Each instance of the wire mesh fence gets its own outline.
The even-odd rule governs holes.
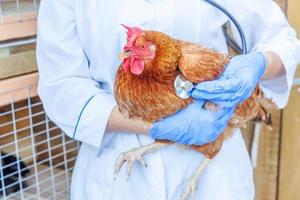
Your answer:
[[[10,97],[9,103],[0,107],[0,194],[0,199],[6,200],[25,199],[49,199],[60,200],[69,199],[69,192],[70,178],[80,143],[74,141],[67,137],[62,132],[46,115],[43,109],[40,99],[32,94],[36,88],[26,86],[23,88],[17,89],[3,93],[0,92],[0,102],[2,96]],[[20,101],[20,89],[25,97]]]

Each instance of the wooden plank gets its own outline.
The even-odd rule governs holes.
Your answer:
[[[37,6],[39,5],[40,1],[38,0],[35,1],[36,3],[35,5],[34,2],[34,0],[18,0],[18,6],[17,4],[17,0],[6,1],[2,0],[1,1],[1,6],[0,4],[1,13],[1,17],[4,16],[12,15],[16,14],[20,14],[28,12],[37,11]]]
[[[0,80],[3,79],[14,76],[21,75],[23,74],[37,71],[37,66],[36,61],[35,50],[29,50],[31,51],[26,51],[19,53],[11,55],[5,58],[0,58]]]
[[[284,112],[283,118],[282,139],[281,160],[280,164],[279,195],[279,200],[285,200],[290,199],[288,200],[300,199],[300,192],[299,188],[300,182],[300,169],[299,171],[300,161],[299,157],[300,153],[300,144],[299,146],[300,138],[300,108],[299,104],[300,100],[300,94],[295,86],[292,91],[291,97],[288,105]]]
[[[28,96],[32,97],[37,96],[38,73],[33,73],[31,74],[30,74],[18,77],[0,81],[0,107],[8,104],[12,102],[12,97],[14,101],[19,101],[24,99],[28,97]],[[30,88],[30,94],[28,90],[28,89]]]
[[[9,24],[18,22],[27,21],[36,21],[37,17],[37,13],[35,12],[26,12],[24,13],[14,14],[3,16],[1,18],[0,24]]]
[[[10,53],[9,48],[0,48],[0,59],[4,57],[6,57],[10,55]]]
[[[3,41],[8,40],[21,38],[35,36],[37,32],[37,24],[36,20],[31,20],[33,21],[23,21],[25,22],[20,21],[18,22],[6,24],[0,24],[0,41]]]
[[[253,136],[254,128],[254,124],[252,123],[247,123],[246,128],[241,128],[242,135],[244,139],[247,149],[249,153],[250,154],[252,147]]]
[[[278,188],[279,164],[280,141],[281,123],[281,111],[278,111],[272,114],[273,122],[273,129],[274,130],[270,131],[265,128],[261,130],[258,154],[257,162],[258,166],[254,171],[255,184],[256,190],[256,200],[276,200],[278,195]],[[286,13],[287,7],[287,0],[277,0],[276,2],[280,5],[281,9]]]
[[[288,1],[290,0],[275,0],[276,4],[277,2],[279,6],[280,6],[283,11],[283,12],[287,13]]]
[[[274,130],[270,131],[263,126],[260,136],[259,149],[258,156],[257,160],[258,164],[257,168],[255,168],[254,172],[256,191],[256,200],[275,200],[277,195],[277,190],[278,168],[279,141],[280,137],[280,127],[281,113],[282,112],[278,111],[272,114],[273,122],[273,129]]]
[[[36,49],[36,44],[34,43],[30,44],[27,44],[19,46],[17,46],[9,47],[10,56],[11,55],[21,53],[27,51],[32,51],[30,50],[35,51]]]
[[[298,34],[298,38],[300,35],[299,35],[300,33],[300,20],[299,16],[300,4],[299,0],[289,0],[288,5],[288,16],[290,24],[295,28]]]
[[[3,15],[1,15],[0,22],[0,41],[2,41],[21,38],[28,37],[36,35],[37,30],[36,26],[37,26],[36,18],[37,20],[37,14],[35,11],[31,10],[31,11],[16,13],[18,12],[13,12],[13,14]]]
[[[300,199],[300,192],[299,188],[300,182],[300,172],[299,168],[300,164],[299,156],[300,152],[300,136],[299,132],[300,128],[300,94],[297,90],[299,88],[294,87],[292,91],[288,106],[286,108],[284,111],[283,116],[282,139],[280,159],[279,191],[279,200],[293,199]],[[300,35],[300,17],[299,19],[300,2],[297,0],[289,0],[288,5],[288,16],[290,24],[294,27],[298,34],[298,38]],[[300,69],[298,68],[296,75],[298,77],[300,77]]]

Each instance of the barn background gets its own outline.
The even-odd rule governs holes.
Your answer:
[[[36,92],[36,87],[38,76],[35,55],[36,18],[40,0],[0,0],[0,153],[0,199],[67,199],[69,182],[79,144],[66,137],[46,116]],[[272,132],[263,127],[250,125],[244,132],[245,140],[255,167],[256,200],[296,200],[300,199],[300,108],[300,69],[298,69],[295,84],[293,88],[288,106],[283,110],[273,114],[274,126]],[[277,0],[290,22],[300,35],[300,0]],[[27,171],[22,168],[21,159],[31,172],[23,177],[21,173]],[[16,166],[19,171],[6,173],[9,168]],[[8,163],[3,161],[9,160],[10,156],[15,156],[16,160]],[[9,177],[15,177],[18,181],[8,183]],[[11,191],[17,185],[21,191],[15,192]],[[26,181],[27,187],[19,182]]]

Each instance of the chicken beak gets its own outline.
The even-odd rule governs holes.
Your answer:
[[[131,55],[131,51],[125,51],[124,53],[124,51],[119,54],[119,59],[122,61],[126,58],[130,56]]]

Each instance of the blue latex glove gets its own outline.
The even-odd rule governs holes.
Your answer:
[[[237,104],[242,102],[251,96],[258,82],[264,74],[266,66],[265,65],[265,59],[263,53],[253,53],[246,55],[241,55],[233,57],[220,78],[216,80],[212,81],[203,82],[197,85],[193,91],[191,92],[191,96],[195,99],[204,99],[226,107],[231,107]]]
[[[153,124],[153,126],[150,131],[151,137],[155,139],[164,139],[172,141],[178,143],[182,144],[197,145],[202,145],[216,140],[221,133],[226,127],[229,120],[234,112],[234,108],[222,109],[216,112],[212,112],[203,108],[204,102],[200,100],[194,102],[184,109],[179,111],[174,115],[166,118]]]

